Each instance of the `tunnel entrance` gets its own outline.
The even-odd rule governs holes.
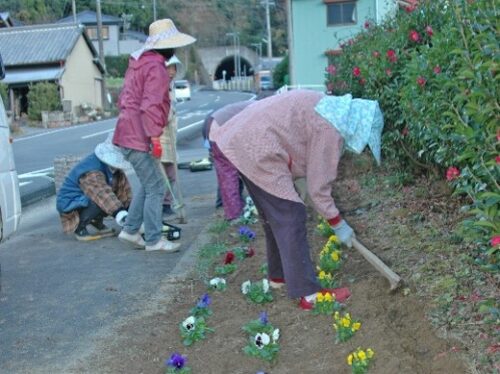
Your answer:
[[[221,61],[217,67],[214,76],[214,80],[223,80],[221,79],[229,80],[236,75],[235,69],[234,56],[228,56]],[[253,76],[254,70],[251,64],[244,58],[240,56],[241,75],[242,77],[249,76]]]

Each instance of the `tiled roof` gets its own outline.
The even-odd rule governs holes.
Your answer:
[[[86,25],[97,25],[97,19],[96,12],[90,10],[86,10],[76,14],[77,22]],[[111,15],[102,14],[102,23],[106,25],[115,24],[120,24],[123,22],[121,18]],[[56,22],[58,23],[70,23],[74,22],[73,14],[69,16],[61,19]]]
[[[0,53],[6,66],[25,65],[55,63],[66,60],[73,48],[79,37],[83,34],[94,56],[98,55],[83,31],[84,27],[72,24],[52,24],[50,25],[41,25],[22,27],[0,28]]]

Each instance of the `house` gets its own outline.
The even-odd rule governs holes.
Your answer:
[[[14,25],[14,22],[10,16],[9,12],[0,12],[0,28],[11,27],[15,26]]]
[[[89,104],[95,107],[103,107],[101,90],[104,70],[97,57],[97,53],[86,33],[83,26],[71,24],[51,24],[20,27],[0,28],[0,52],[6,68],[6,76],[2,83],[8,84],[10,109],[16,117],[28,109],[27,95],[31,84],[44,81],[53,82],[58,85],[61,101],[66,111],[76,113],[79,106],[83,104]]]
[[[138,32],[128,30],[123,26],[129,22],[124,22],[127,18],[123,19],[112,15],[102,14],[102,27],[103,49],[105,56],[117,56],[123,54],[129,54],[136,50],[141,48],[148,35]],[[96,12],[90,10],[86,10],[76,14],[76,22],[85,26],[87,34],[97,51],[99,50],[97,32],[97,17]],[[74,23],[74,18],[72,15],[56,21],[59,23]]]
[[[362,30],[366,21],[379,23],[387,16],[395,11],[397,7],[395,0],[289,0],[291,9],[291,49],[290,64],[292,85],[313,85],[323,86],[325,79],[325,69],[327,65],[327,59],[324,51],[340,49],[340,43],[345,42]]]

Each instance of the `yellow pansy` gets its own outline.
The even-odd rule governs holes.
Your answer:
[[[339,252],[335,251],[333,252],[332,252],[331,256],[332,260],[336,262],[339,261],[340,258],[338,253]]]
[[[337,324],[333,323],[335,324],[332,325],[335,330],[338,330],[338,328]]]
[[[374,355],[374,351],[370,348],[368,348],[366,352],[367,353],[367,357],[370,358],[372,358]]]
[[[325,298],[323,294],[320,292],[318,292],[316,296],[316,301],[319,302],[324,302]]]
[[[351,320],[351,318],[350,313],[346,313],[344,316],[346,319]]]
[[[328,292],[328,294],[327,292],[324,296],[324,301],[327,302],[332,302],[332,294]]]
[[[354,324],[353,322],[352,329],[354,331],[356,331],[360,329],[361,325],[361,323],[359,322],[355,322]]]
[[[353,356],[352,354],[349,354],[347,358],[347,362],[349,366],[352,366]]]
[[[325,279],[326,275],[325,271],[321,270],[319,274],[319,279],[321,279],[321,280]]]
[[[329,241],[334,243],[338,243],[338,239],[336,235],[332,235],[329,237]]]
[[[339,320],[340,316],[339,312],[337,310],[334,314],[334,318],[335,320]]]
[[[344,319],[343,317],[341,321],[342,325],[342,326],[347,327],[351,326],[350,325],[350,320],[344,317]]]
[[[364,351],[363,350],[359,350],[361,351],[358,351],[358,355],[359,359],[363,361],[366,360],[366,355]]]

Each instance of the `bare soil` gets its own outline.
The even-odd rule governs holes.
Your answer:
[[[362,322],[362,329],[348,342],[336,344],[331,316],[315,316],[297,307],[297,301],[288,299],[283,290],[273,292],[275,300],[270,304],[258,305],[247,302],[240,290],[241,283],[247,280],[254,281],[263,278],[259,268],[265,261],[265,246],[262,228],[257,224],[252,226],[258,235],[252,245],[256,251],[255,256],[238,262],[238,269],[226,278],[229,286],[225,292],[211,293],[213,315],[208,318],[208,326],[216,329],[205,341],[196,342],[192,347],[183,347],[178,326],[189,315],[189,311],[206,289],[204,282],[214,274],[203,274],[198,266],[196,271],[170,281],[175,291],[170,299],[160,300],[157,311],[125,322],[113,336],[102,340],[98,350],[71,368],[70,372],[117,373],[161,373],[165,371],[164,362],[174,351],[188,356],[188,364],[193,373],[216,374],[255,373],[259,371],[276,374],[283,373],[301,374],[314,373],[351,373],[346,361],[347,354],[358,347],[371,348],[376,352],[369,372],[382,374],[467,373],[461,354],[463,347],[459,341],[439,338],[427,318],[429,303],[415,292],[414,283],[408,283],[396,293],[389,293],[389,284],[354,250],[343,249],[346,259],[340,273],[340,286],[347,286],[353,294],[346,303],[345,310]],[[345,164],[336,187],[337,203],[356,230],[360,239],[391,266],[397,265],[396,271],[404,271],[404,276],[409,277],[411,273],[403,270],[401,258],[419,258],[414,252],[404,257],[397,237],[387,229],[387,221],[358,210],[365,202],[359,179],[363,172],[357,164],[357,174],[353,174],[353,164]],[[280,351],[274,363],[268,363],[245,355],[242,351],[248,340],[241,327],[251,320],[257,319],[261,311],[267,311],[270,322],[281,330]],[[314,231],[318,220],[311,209],[308,227],[313,260],[317,257],[326,240]],[[212,240],[226,243],[228,250],[240,244],[234,234],[238,227],[230,227],[225,232],[217,234]],[[216,261],[221,264],[222,255]]]

